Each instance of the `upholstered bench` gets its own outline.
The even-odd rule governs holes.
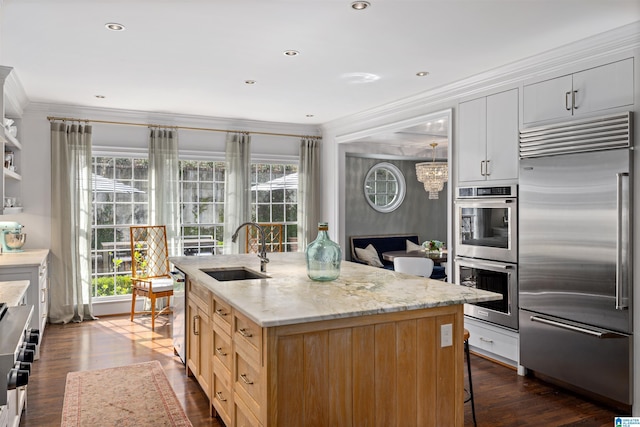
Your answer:
[[[393,251],[404,251],[407,247],[407,240],[417,245],[421,245],[417,234],[398,234],[394,235],[350,236],[351,252],[351,261],[361,263],[393,270],[393,262],[384,260],[381,253]],[[446,278],[446,272],[444,266],[434,266],[431,278],[441,280]],[[370,244],[372,248],[368,248]]]
[[[406,250],[406,241],[408,240],[419,246],[419,239],[417,234],[397,234],[393,235],[350,236],[351,252],[351,261],[381,267],[393,270],[393,262],[386,261],[382,259],[382,253],[392,251],[399,251]],[[377,253],[380,265],[375,264],[375,260],[367,259],[367,255],[371,255],[371,253],[362,253],[370,244]],[[357,252],[361,252],[359,257]],[[361,250],[356,251],[357,247]]]

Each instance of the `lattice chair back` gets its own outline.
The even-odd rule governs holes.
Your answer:
[[[130,229],[130,237],[132,257],[132,277],[137,278],[146,278],[169,277],[170,273],[168,248],[166,234],[166,228],[163,224],[159,226],[132,226]]]
[[[265,244],[267,252],[283,252],[283,225],[279,223],[259,223],[265,232],[265,238],[266,240]],[[258,253],[260,250],[260,238],[258,230],[254,227],[248,227],[248,230],[246,234],[246,244],[245,249],[247,253]]]

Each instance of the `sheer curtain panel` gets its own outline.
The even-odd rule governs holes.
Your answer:
[[[91,125],[69,124],[65,122],[51,122],[51,188],[52,208],[51,240],[50,299],[49,322],[57,323],[79,322],[88,319],[93,319],[91,300],[91,217],[92,201],[91,178]]]
[[[250,187],[250,135],[243,133],[228,133],[226,141],[226,163],[225,186],[224,217],[224,252],[228,254],[239,252],[240,243],[232,244],[231,237],[237,227],[244,222],[249,221],[251,212]],[[244,242],[244,234],[240,234],[236,242]]]
[[[298,245],[299,251],[304,251],[309,243],[316,239],[320,205],[319,199],[320,195],[320,183],[319,179],[320,169],[320,141],[316,138],[301,138],[298,174],[298,224],[297,228],[298,236]]]
[[[176,130],[153,128],[150,130],[149,145],[149,221],[151,225],[166,225],[166,231],[169,256],[176,256],[181,254],[179,234],[180,234],[179,213],[179,179],[178,138]]]

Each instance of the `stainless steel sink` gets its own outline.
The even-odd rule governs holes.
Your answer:
[[[228,268],[200,269],[202,271],[218,281],[227,281],[246,280],[268,278],[271,276],[243,267],[230,267]]]

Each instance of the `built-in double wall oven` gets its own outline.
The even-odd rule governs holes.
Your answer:
[[[503,300],[465,304],[465,315],[517,330],[518,326],[518,270],[517,266],[518,252],[517,238],[518,234],[518,218],[517,185],[508,186],[466,187],[458,187],[455,205],[456,219],[456,233],[455,284],[472,287],[502,294]]]

